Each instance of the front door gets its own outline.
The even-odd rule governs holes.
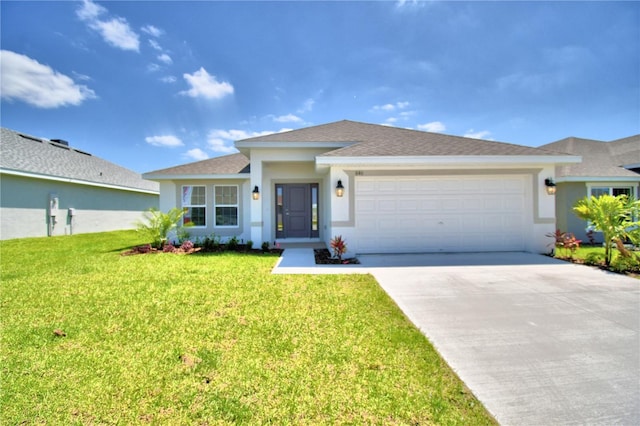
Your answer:
[[[318,237],[318,184],[302,183],[304,184],[276,184],[276,238],[309,238]]]

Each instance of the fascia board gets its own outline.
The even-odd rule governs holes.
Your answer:
[[[242,148],[318,148],[341,148],[349,146],[358,142],[320,142],[322,141],[314,142],[245,142],[239,141],[235,143],[235,147],[240,150]]]
[[[346,165],[427,165],[433,164],[442,165],[462,164],[467,165],[511,164],[551,164],[558,165],[563,164],[580,163],[582,160],[580,156],[396,156],[374,157],[351,157],[317,156],[316,161],[317,166]]]
[[[78,179],[54,176],[6,169],[0,169],[0,174],[4,174],[31,178],[52,181],[62,182],[88,186],[120,190],[147,194],[158,195],[159,191],[148,190],[117,185],[89,181]]]
[[[556,183],[560,183],[585,182],[640,182],[640,174],[636,177],[632,176],[617,177],[585,176],[574,176],[558,177],[555,179]]]
[[[155,174],[147,173],[142,175],[143,178],[149,180],[196,180],[248,180],[250,176],[248,173],[238,174]]]

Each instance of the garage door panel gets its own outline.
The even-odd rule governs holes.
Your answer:
[[[357,177],[356,182],[356,232],[360,253],[389,252],[440,252],[518,250],[524,250],[525,177],[520,176],[472,177],[449,176],[445,177]]]

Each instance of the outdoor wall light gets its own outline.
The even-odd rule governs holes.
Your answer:
[[[253,200],[258,200],[260,196],[260,194],[258,186],[256,185],[253,190],[252,192],[252,196]]]
[[[337,197],[342,197],[344,194],[344,187],[341,180],[338,180],[336,188],[336,193]]]
[[[554,195],[556,192],[556,184],[552,178],[546,178],[545,181],[546,190],[547,194],[552,195]]]

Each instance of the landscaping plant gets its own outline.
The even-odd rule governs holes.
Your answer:
[[[578,201],[572,209],[580,219],[587,220],[593,230],[602,232],[603,236],[605,251],[605,263],[608,267],[611,263],[612,257],[612,249],[615,244],[621,244],[625,239],[629,238],[638,243],[638,226],[640,226],[638,219],[638,215],[640,212],[640,202],[634,198],[623,195],[613,196],[605,194],[598,197],[586,197]]]
[[[168,238],[168,234],[173,230],[177,230],[180,228],[179,223],[186,212],[178,208],[173,208],[166,213],[162,212],[155,208],[151,208],[144,213],[145,221],[139,221],[136,223],[138,231],[147,238],[151,240],[151,244],[158,249],[162,249]],[[183,232],[178,232],[179,235],[183,235]]]
[[[342,256],[347,252],[347,247],[345,242],[342,238],[342,236],[336,236],[330,241],[330,245],[333,252],[334,257],[336,257],[340,260],[342,260]]]

